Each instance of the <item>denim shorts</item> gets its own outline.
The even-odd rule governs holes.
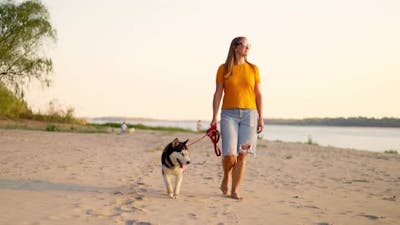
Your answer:
[[[240,153],[251,153],[255,154],[257,139],[257,127],[258,115],[257,110],[253,109],[223,109],[221,112],[221,117],[220,124],[222,143],[222,152],[223,156],[228,155],[236,155]],[[250,147],[249,151],[242,151],[241,146],[249,143]]]

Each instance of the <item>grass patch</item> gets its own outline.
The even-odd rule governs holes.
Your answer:
[[[391,154],[397,154],[399,153],[395,150],[385,150],[384,153]]]
[[[49,123],[41,121],[29,120],[21,120],[23,119],[15,120],[5,119],[1,120],[0,118],[0,128],[5,129],[9,129],[32,130],[39,131],[58,132],[62,132],[85,133],[112,133],[112,128],[94,126],[85,124],[83,125],[76,124],[56,123]]]
[[[90,124],[62,123],[42,121],[32,120],[25,120],[21,119],[15,120],[7,119],[1,120],[0,118],[0,128],[7,129],[13,129],[32,130],[54,132],[62,132],[85,133],[112,133],[120,130],[121,123]],[[132,128],[142,130],[162,131],[169,132],[184,132],[197,133],[189,129],[173,127],[148,126],[141,124],[126,124],[130,130]]]
[[[54,100],[50,101],[45,112],[33,112],[28,105],[26,101],[22,98],[17,96],[10,90],[0,81],[0,119],[21,120],[33,120],[45,122],[50,123],[60,123],[77,124],[81,125],[86,124],[86,120],[77,118],[73,115],[75,110],[71,107],[63,107]]]
[[[20,118],[31,120],[35,120],[40,121],[51,123],[59,123],[74,124],[83,125],[87,123],[86,120],[75,117],[75,112],[74,108],[70,107],[69,107],[65,109],[60,105],[58,104],[56,100],[54,100],[49,102],[48,107],[46,113],[40,113],[42,112],[34,113],[31,112],[20,115]]]
[[[71,107],[65,108],[58,104],[56,100],[50,101],[48,108],[45,113],[39,112],[35,113],[29,108],[27,103],[21,98],[19,98],[12,92],[0,81],[0,128],[7,129],[13,129],[36,130],[54,132],[67,132],[90,133],[103,133],[112,132],[108,128],[89,125],[88,126],[86,120],[78,118],[74,116],[74,109]]]
[[[52,132],[61,130],[55,125],[51,124],[50,124],[46,127],[46,131],[51,131]]]
[[[66,132],[89,133],[113,133],[116,128],[118,132],[121,127],[121,123],[92,124],[88,124],[86,120],[75,117],[74,109],[71,106],[66,108],[58,104],[56,100],[53,100],[49,102],[47,110],[44,112],[32,112],[27,103],[21,98],[19,98],[0,81],[0,128],[13,129],[38,130],[52,132]],[[197,131],[176,127],[147,126],[142,124],[127,124],[129,129],[151,130],[156,131],[179,132],[187,132],[194,133]]]
[[[23,99],[18,97],[1,82],[0,83],[0,128],[12,129],[38,130],[52,132],[67,132],[90,133],[111,133],[116,129],[120,130],[121,124],[117,123],[97,124],[88,124],[86,120],[75,117],[74,109],[71,106],[66,108],[58,104],[56,100],[50,101],[47,109],[44,113],[39,111],[34,113]],[[146,126],[142,124],[128,124],[129,129],[136,128],[134,129],[161,131],[178,132],[195,132],[191,130],[173,127]]]

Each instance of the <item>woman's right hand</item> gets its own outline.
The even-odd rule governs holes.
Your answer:
[[[215,118],[213,118],[210,124],[210,126],[212,126],[217,123],[217,119]]]

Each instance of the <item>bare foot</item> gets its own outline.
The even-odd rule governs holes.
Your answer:
[[[244,197],[240,197],[238,193],[232,193],[231,196],[231,198],[238,200],[242,200],[243,198]]]
[[[228,189],[225,185],[224,187],[221,183],[220,189],[224,195],[226,195],[228,191]]]

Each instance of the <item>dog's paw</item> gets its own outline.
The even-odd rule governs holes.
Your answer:
[[[171,199],[175,198],[175,197],[174,193],[168,193],[168,195]]]

